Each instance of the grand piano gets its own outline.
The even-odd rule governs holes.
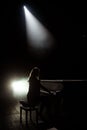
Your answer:
[[[50,90],[56,98],[53,99],[56,100],[57,98],[57,104],[55,105],[54,114],[56,117],[55,122],[57,122],[59,126],[60,125],[62,124],[64,128],[69,127],[71,127],[73,125],[74,127],[79,125],[80,128],[80,125],[82,129],[83,126],[86,126],[87,110],[87,80],[41,80],[41,83]],[[60,94],[61,96],[62,94],[61,98],[62,103],[62,108],[61,105],[60,107],[61,103],[59,103]],[[55,100],[54,102],[56,102]],[[61,109],[58,109],[59,108]],[[57,115],[59,116],[56,116]]]

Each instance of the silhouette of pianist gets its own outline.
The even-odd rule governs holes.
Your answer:
[[[50,91],[40,83],[40,69],[38,67],[34,67],[31,71],[29,75],[29,81],[28,79],[29,85],[29,90],[27,94],[27,102],[23,101],[20,101],[20,103],[24,106],[34,106],[39,104],[41,98],[40,97],[40,88],[44,90],[45,91],[49,92],[50,94]]]

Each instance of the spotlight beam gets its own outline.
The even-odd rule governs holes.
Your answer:
[[[44,27],[36,17],[32,15],[30,11],[28,10],[26,6],[23,6],[25,15],[26,29],[27,35],[27,39],[30,47],[39,51],[45,50],[43,51],[45,51],[49,49],[49,50],[53,47],[54,39],[50,32]]]

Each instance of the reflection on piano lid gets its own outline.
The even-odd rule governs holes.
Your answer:
[[[50,91],[54,92],[58,91],[58,92],[62,90],[63,88],[64,87],[62,83],[56,81],[56,80],[52,82],[51,80],[44,80],[42,81],[41,79],[41,84],[45,87],[49,89]]]
[[[59,91],[60,93],[60,90],[54,91],[51,90],[51,92],[50,90],[51,94],[56,95]],[[45,94],[49,94],[50,93],[41,89],[40,92],[41,93]]]

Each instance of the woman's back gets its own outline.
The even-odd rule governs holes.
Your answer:
[[[36,105],[39,101],[40,95],[40,81],[37,77],[37,76],[32,73],[29,79],[29,91],[27,95],[28,102],[32,105]]]

